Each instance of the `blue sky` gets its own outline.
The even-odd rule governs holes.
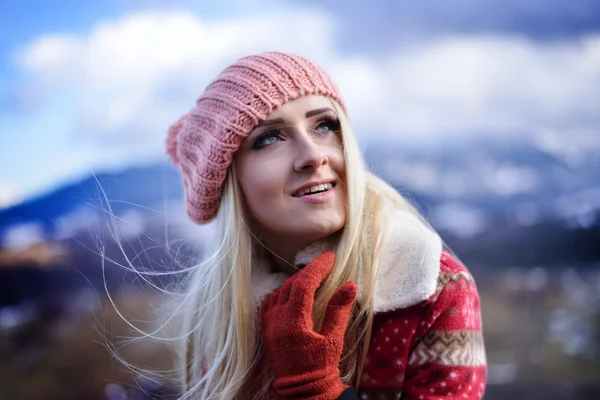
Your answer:
[[[588,0],[566,2],[555,0],[484,2],[472,0],[403,2],[325,1],[231,0],[209,5],[205,1],[130,0],[94,2],[38,1],[0,2],[0,208],[96,171],[164,160],[162,145],[167,125],[190,107],[212,77],[228,63],[247,53],[274,49],[298,52],[326,68],[344,92],[359,138],[418,141],[445,140],[480,135],[495,137],[523,136],[556,153],[569,146],[577,151],[596,150],[600,119],[593,104],[599,104],[600,66],[600,3]]]
[[[0,3],[0,146],[2,154],[0,161],[0,182],[15,190],[15,196],[19,198],[50,188],[62,174],[61,168],[56,168],[55,155],[68,146],[69,120],[63,116],[61,110],[64,106],[57,102],[42,110],[30,113],[27,106],[18,99],[18,87],[22,84],[26,84],[27,76],[14,64],[14,55],[16,51],[46,33],[71,32],[83,32],[99,18],[111,17],[117,13],[112,2],[102,2],[102,7],[94,6],[92,2],[67,1],[57,2],[33,1]]]

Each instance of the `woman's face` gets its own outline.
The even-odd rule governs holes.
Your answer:
[[[236,171],[247,207],[252,217],[253,228],[259,237],[275,247],[293,242],[306,245],[338,231],[345,225],[347,197],[345,168],[339,120],[330,100],[322,96],[305,96],[285,104],[273,112],[252,131],[242,144],[235,157]]]

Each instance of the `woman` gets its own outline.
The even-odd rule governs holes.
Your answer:
[[[272,52],[242,58],[224,70],[206,89],[193,108],[169,129],[166,150],[183,175],[188,216],[200,225],[214,220],[217,232],[213,255],[195,269],[187,285],[181,365],[186,398],[211,399],[350,399],[358,397],[362,399],[480,399],[484,391],[487,372],[481,327],[478,294],[471,274],[444,249],[440,238],[398,192],[367,171],[349,124],[341,95],[325,72],[300,56]]]

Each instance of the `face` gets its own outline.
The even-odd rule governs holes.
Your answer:
[[[253,230],[270,245],[299,243],[305,245],[339,231],[345,225],[347,197],[345,168],[339,120],[330,100],[322,96],[305,96],[282,105],[257,126],[243,142],[235,157],[236,172],[246,205],[251,215]]]

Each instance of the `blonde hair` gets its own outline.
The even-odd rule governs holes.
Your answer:
[[[270,378],[265,373],[259,328],[258,306],[253,300],[251,276],[253,262],[261,255],[261,249],[245,222],[247,217],[241,193],[235,174],[235,168],[230,167],[224,188],[221,205],[215,222],[218,240],[211,256],[195,269],[186,287],[181,343],[178,351],[183,390],[182,398],[223,399],[247,399],[267,397]],[[338,287],[350,280],[360,283],[361,298],[354,307],[353,316],[346,332],[345,347],[340,364],[343,382],[358,388],[371,334],[375,281],[382,248],[390,233],[385,217],[393,209],[409,210],[422,220],[416,209],[394,189],[368,171],[343,109],[335,101],[331,100],[340,120],[348,189],[347,218],[336,252],[336,264],[326,283],[316,297],[313,315],[317,329],[321,326],[327,304]]]

